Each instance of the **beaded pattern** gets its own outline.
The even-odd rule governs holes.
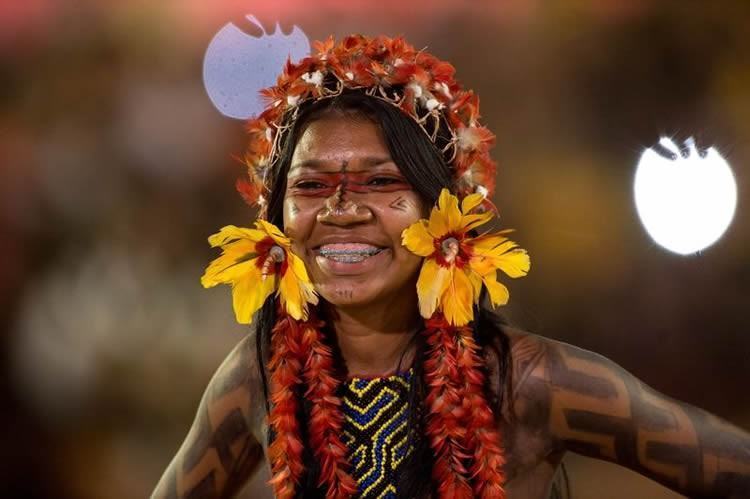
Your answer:
[[[411,452],[408,442],[408,395],[413,373],[409,372],[386,377],[366,378],[353,378],[343,385],[342,390],[344,421],[343,441],[349,449],[349,458],[351,465],[351,474],[358,483],[359,495],[362,499],[379,498],[395,498],[400,465]]]

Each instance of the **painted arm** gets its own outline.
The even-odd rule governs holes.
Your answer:
[[[561,343],[530,336],[526,340],[531,346],[527,349],[528,363],[525,373],[520,371],[519,394],[533,419],[543,423],[554,447],[613,462],[627,467],[689,497],[750,499],[750,434],[700,409],[665,396],[647,386],[613,362],[597,354]]]
[[[243,340],[229,355],[216,372],[205,391],[192,426],[185,440],[163,475],[152,495],[151,499],[207,499],[232,497],[238,493],[261,461],[263,454],[261,445],[252,431],[255,418],[251,412],[252,405],[263,406],[254,395],[254,368],[251,342],[248,337]]]

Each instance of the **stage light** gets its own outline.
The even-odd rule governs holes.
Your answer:
[[[232,23],[228,23],[218,31],[209,44],[204,58],[203,71],[204,86],[214,106],[225,116],[238,119],[248,119],[260,113],[266,107],[260,96],[259,90],[275,84],[279,68],[283,67],[287,59],[297,61],[310,54],[310,43],[308,37],[295,25],[288,36],[282,32],[278,24],[272,33],[265,33],[261,24],[254,16],[248,14],[247,19],[261,29],[263,36],[256,37],[246,33]]]
[[[640,218],[646,230],[656,243],[668,250],[679,254],[686,255],[701,251],[718,240],[730,225],[736,208],[737,190],[736,183],[730,166],[714,147],[699,152],[693,139],[686,140],[682,148],[672,140],[663,136],[656,147],[646,149],[642,154],[635,174],[634,187],[635,203]]]

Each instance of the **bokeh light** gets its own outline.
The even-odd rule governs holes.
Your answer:
[[[212,102],[219,111],[226,116],[238,119],[247,119],[260,113],[265,105],[259,91],[274,84],[281,68],[289,58],[294,62],[310,54],[310,42],[300,27],[294,26],[289,34],[283,33],[278,23],[272,33],[266,33],[257,19],[249,14],[246,18],[262,30],[262,35],[257,37],[244,31],[233,23],[228,23],[218,31],[209,44],[204,57],[203,74],[205,88]]]
[[[661,154],[651,147],[644,151],[637,166],[634,183],[635,203],[642,223],[653,240],[663,247],[678,254],[687,255],[701,251],[717,241],[727,229],[734,215],[737,197],[737,186],[731,169],[725,159],[712,147],[703,152],[699,152],[693,139],[686,140],[682,149],[672,140],[663,136],[658,143],[665,149]]]

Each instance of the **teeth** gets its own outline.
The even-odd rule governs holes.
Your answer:
[[[339,261],[355,261],[350,258],[358,258],[360,262],[365,258],[376,254],[380,252],[381,248],[366,244],[354,243],[338,243],[324,245],[319,248],[320,255],[329,258]]]
[[[359,263],[370,257],[379,253],[383,249],[372,245],[360,243],[336,243],[323,245],[319,249],[319,255],[337,262],[348,263]]]
[[[329,259],[337,262],[348,263],[358,263],[363,261],[370,256],[358,255],[323,255]]]

